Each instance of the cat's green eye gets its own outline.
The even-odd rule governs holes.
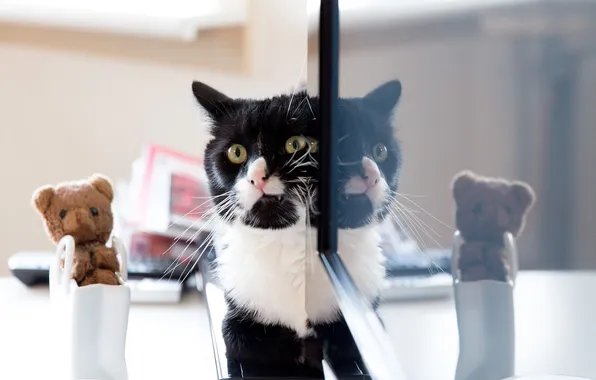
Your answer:
[[[235,164],[241,164],[245,162],[247,158],[247,152],[245,148],[241,145],[239,144],[234,144],[228,149],[227,154],[227,156],[230,162],[234,163]]]
[[[372,152],[373,157],[376,162],[383,162],[387,159],[388,155],[388,151],[387,147],[383,144],[382,143],[378,143],[373,147]]]
[[[311,137],[307,137],[310,147],[310,153],[316,153],[318,150],[318,141],[315,139]]]
[[[292,136],[286,141],[285,148],[286,152],[290,154],[293,154],[303,149],[307,146],[307,139],[301,136]]]

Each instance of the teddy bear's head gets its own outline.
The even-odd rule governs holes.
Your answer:
[[[508,181],[498,178],[482,177],[470,171],[463,171],[455,177],[452,187],[456,208],[456,225],[462,236],[467,241],[502,241],[504,232],[509,232],[514,236],[518,236],[524,228],[526,214],[534,203],[535,197],[533,190],[527,183],[516,181]]]
[[[34,192],[32,202],[34,207],[41,216],[50,239],[56,244],[66,235],[72,236],[77,244],[96,242],[104,244],[109,240],[113,227],[113,216],[111,206],[113,198],[113,189],[109,179],[99,174],[95,174],[86,180],[67,182],[54,186],[43,186]]]

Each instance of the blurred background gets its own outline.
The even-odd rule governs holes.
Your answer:
[[[481,174],[528,181],[535,189],[538,200],[519,243],[522,269],[596,269],[596,95],[596,6],[593,1],[501,0],[399,0],[343,0],[341,18],[340,95],[360,96],[385,81],[398,78],[404,87],[397,118],[405,158],[400,190],[418,204],[411,206],[437,235],[418,232],[427,247],[450,245],[454,222],[450,183],[455,173],[468,168]],[[53,249],[30,202],[32,191],[41,185],[86,177],[98,171],[119,182],[131,177],[133,163],[148,144],[157,144],[200,159],[207,137],[190,89],[192,80],[201,80],[232,96],[263,97],[290,91],[303,83],[316,87],[318,1],[297,0],[171,0],[167,2],[57,0],[49,4],[40,0],[0,0],[0,165],[2,184],[0,235],[0,275],[8,274],[6,259],[19,250]]]

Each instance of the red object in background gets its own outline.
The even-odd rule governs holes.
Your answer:
[[[172,250],[170,247],[174,244],[174,239],[167,236],[156,235],[144,233],[136,233],[132,235],[130,245],[130,256],[136,258],[148,258],[169,257]]]
[[[184,239],[177,240],[168,236],[139,232],[132,235],[130,243],[130,257],[135,259],[150,258],[173,258],[183,262],[189,261],[190,257],[197,254],[197,243],[190,243]]]
[[[203,214],[211,207],[207,193],[196,179],[179,174],[174,173],[171,177],[170,215],[182,218],[195,220],[200,219]]]
[[[145,220],[151,200],[149,192],[153,178],[154,172],[154,168],[161,159],[172,160],[198,166],[202,166],[203,162],[201,158],[191,156],[171,149],[163,146],[151,145],[146,148],[145,153],[146,157],[144,175],[143,175],[141,191],[139,195],[140,203],[140,210],[135,223]]]

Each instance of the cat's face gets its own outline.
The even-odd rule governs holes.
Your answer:
[[[232,99],[200,82],[194,82],[192,88],[195,96],[212,121],[211,131],[213,138],[206,146],[204,163],[209,183],[210,192],[219,214],[226,222],[238,220],[251,227],[265,229],[280,229],[296,224],[308,201],[306,191],[310,179],[314,176],[317,165],[316,157],[318,153],[318,130],[309,122],[315,117],[305,92],[279,96],[262,100],[242,99]]]
[[[393,111],[401,95],[401,85],[399,81],[391,81],[377,88],[362,98],[340,99],[340,106],[338,112],[340,135],[338,150],[339,161],[338,208],[339,212],[338,219],[339,228],[345,229],[362,227],[374,221],[382,221],[388,214],[398,185],[399,171],[401,167],[401,155],[399,143],[395,136],[392,120]]]

